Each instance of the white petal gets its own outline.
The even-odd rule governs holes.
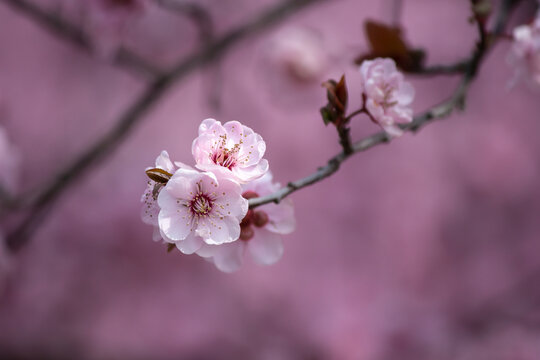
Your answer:
[[[242,189],[239,184],[229,179],[220,178],[220,184],[215,202],[217,212],[223,216],[231,216],[235,217],[240,221],[244,218],[248,210],[248,201],[242,197]]]
[[[206,132],[213,126],[217,123],[217,124],[221,124],[220,122],[215,120],[216,119],[209,118],[204,120],[203,120],[200,125],[198,131],[199,135],[200,135]]]
[[[191,223],[189,220],[189,215],[187,209],[182,205],[178,205],[173,197],[165,191],[161,191],[158,197],[158,202],[161,206],[161,210],[158,217],[158,223],[161,230],[167,237],[174,241],[185,239],[191,230]]]
[[[170,159],[169,155],[167,151],[163,150],[159,156],[156,159],[155,163],[156,167],[160,168],[166,171],[171,173],[174,172],[175,168],[173,164]]]
[[[203,243],[200,248],[196,251],[196,254],[204,258],[210,258],[214,256],[219,246],[217,245],[209,245],[203,242]]]
[[[233,272],[239,270],[242,265],[244,253],[245,243],[241,241],[238,241],[230,244],[216,245],[217,248],[213,257],[214,265],[220,270],[228,273]]]
[[[151,181],[140,200],[143,202],[143,206],[141,209],[141,217],[142,221],[146,224],[153,225],[158,225],[158,216],[160,209],[157,203],[152,194],[155,182]]]
[[[281,257],[283,253],[283,246],[281,236],[268,231],[262,228],[261,230],[257,231],[254,237],[247,242],[247,246],[254,260],[258,263],[264,265],[269,265],[278,261]]]
[[[400,129],[397,125],[393,124],[388,124],[390,125],[382,125],[383,128],[387,134],[391,137],[398,137],[402,135],[403,134],[403,130]]]
[[[233,242],[239,239],[240,233],[240,220],[233,217],[228,216],[218,220],[212,220],[208,219],[200,220],[196,230],[196,234],[201,237],[202,237],[206,244],[216,245]]]
[[[400,105],[409,105],[413,100],[415,95],[415,91],[412,85],[408,82],[403,81],[400,85],[400,86],[396,94],[396,98]]]
[[[154,226],[153,229],[153,233],[152,237],[153,241],[159,242],[158,241],[162,240],[161,232],[159,228],[159,226]]]
[[[199,250],[203,244],[203,240],[200,237],[196,236],[192,233],[191,234],[187,236],[185,240],[183,240],[175,242],[176,247],[183,253],[186,254],[192,254]]]
[[[176,161],[175,160],[174,165],[177,167],[181,169],[195,170],[194,168],[188,165],[178,161]]]
[[[261,207],[260,210],[266,212],[269,218],[269,223],[264,227],[267,229],[275,233],[282,234],[289,234],[295,230],[296,224],[294,214],[294,208],[291,199],[285,199],[279,204],[269,204]]]

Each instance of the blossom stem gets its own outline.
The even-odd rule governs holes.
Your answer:
[[[363,107],[355,111],[350,114],[345,118],[345,122],[348,122],[353,118],[358,115],[362,113],[366,113],[366,111],[365,107]]]

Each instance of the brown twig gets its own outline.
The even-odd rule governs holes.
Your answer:
[[[89,54],[95,54],[94,45],[90,36],[79,27],[71,22],[43,9],[39,6],[27,0],[1,0],[13,9],[23,14],[54,35],[68,42]],[[114,55],[112,60],[114,64],[131,70],[146,77],[155,78],[160,74],[160,69],[146,61],[136,54],[124,48],[119,48]]]
[[[463,109],[467,92],[472,81],[475,79],[480,65],[485,56],[495,43],[495,41],[489,42],[484,30],[479,25],[479,40],[470,58],[466,63],[466,67],[463,71],[463,78],[450,98],[438,105],[415,117],[411,123],[399,125],[403,131],[407,131],[416,132],[428,123],[448,116],[456,109]],[[330,159],[326,165],[320,168],[315,173],[293,182],[270,195],[257,198],[249,199],[249,207],[253,208],[270,203],[278,203],[284,198],[292,193],[322,180],[337,172],[341,164],[354,154],[365,151],[373,147],[391,141],[385,132],[379,132],[353,144],[353,152],[348,154],[341,152]],[[517,0],[505,0],[501,6],[498,18],[496,22],[494,32],[499,31],[503,31],[510,11],[512,7],[504,4],[508,2],[516,5]],[[456,69],[465,66],[460,62],[449,66],[438,66],[439,69]],[[355,115],[363,111],[360,110],[348,116]]]
[[[111,155],[120,143],[139,122],[143,119],[145,114],[157,103],[170,88],[172,84],[176,83],[199,68],[223,55],[226,51],[239,42],[264,30],[308,6],[317,3],[323,0],[289,0],[280,3],[263,12],[253,20],[239,26],[213,41],[192,55],[180,62],[170,70],[162,75],[157,77],[123,114],[117,122],[113,129],[91,146],[70,164],[62,170],[31,201],[32,206],[29,214],[7,237],[8,248],[15,251],[24,246],[37,227],[45,218],[52,206],[65,191],[72,184],[94,165]]]

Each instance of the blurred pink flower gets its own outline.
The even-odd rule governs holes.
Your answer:
[[[162,239],[159,229],[158,222],[159,207],[157,203],[157,198],[163,186],[152,180],[148,180],[147,187],[142,196],[141,200],[144,204],[141,210],[141,218],[144,223],[154,226],[153,239],[154,241],[158,241]],[[164,150],[156,159],[154,167],[162,169],[172,174],[176,171],[177,167],[171,162],[168,152]]]
[[[509,57],[509,62],[514,66],[516,73],[516,80],[522,77],[530,79],[535,83],[540,85],[540,18],[538,14],[537,17],[533,23],[529,25],[522,25],[513,29],[513,43]]]
[[[240,223],[248,211],[248,201],[242,197],[242,190],[239,184],[221,172],[213,173],[187,169],[178,169],[157,197],[160,210],[158,218],[160,230],[165,241],[175,244],[180,251],[189,254],[198,250],[204,243],[211,244],[220,244],[232,242],[238,239],[240,235]]]
[[[300,27],[289,27],[279,32],[274,38],[270,44],[269,49],[269,57],[276,65],[286,70],[288,74],[301,81],[311,81],[320,79],[328,64],[328,58],[327,51],[323,48],[323,44],[319,36],[308,29]]]
[[[241,183],[245,183],[261,177],[268,171],[268,161],[263,158],[266,148],[266,144],[260,135],[255,133],[251,128],[243,125],[237,121],[230,121],[222,125],[221,122],[211,119],[206,119],[200,124],[198,134],[200,135],[193,141],[192,148],[192,152],[196,162],[196,167],[205,171],[216,171],[216,169],[220,169],[232,175],[235,180]]]
[[[262,265],[269,265],[278,261],[283,253],[283,246],[280,234],[288,234],[295,230],[294,210],[291,199],[284,199],[278,204],[267,204],[255,209],[249,210],[246,216],[242,221],[241,226],[240,240],[232,243],[220,245],[203,245],[196,253],[213,261],[218,269],[225,272],[233,272],[238,270],[242,265],[246,249],[250,252],[254,261]],[[264,177],[242,186],[244,198],[251,198],[268,195],[279,189],[279,184],[272,183],[272,175],[268,172]]]
[[[407,123],[412,121],[413,113],[410,105],[414,98],[415,92],[411,84],[405,81],[403,75],[397,69],[394,60],[387,58],[376,58],[378,59],[364,61],[360,66],[361,82],[366,99],[365,106],[371,115],[373,120],[378,124],[392,137],[400,136],[403,132],[396,123]]]

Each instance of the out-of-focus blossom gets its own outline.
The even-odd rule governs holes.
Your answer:
[[[200,124],[198,132],[198,137],[193,141],[192,148],[192,152],[196,162],[196,167],[205,171],[219,171],[223,170],[228,173],[238,182],[243,183],[254,180],[263,176],[268,170],[268,161],[263,158],[266,149],[266,145],[261,136],[248,127],[243,125],[237,121],[230,121],[222,125],[221,122],[211,119],[206,119]]]
[[[18,157],[18,153],[9,142],[6,131],[0,126],[0,184],[10,190],[14,189],[16,185],[17,177],[16,172],[17,174]]]
[[[242,197],[242,190],[240,185],[221,171],[213,173],[187,169],[178,169],[159,194],[157,199],[160,209],[158,219],[160,230],[165,241],[175,244],[179,250],[187,254],[197,251],[203,244],[221,244],[233,242],[240,237],[240,223],[248,211],[248,201]]]
[[[299,27],[291,27],[278,32],[271,42],[269,48],[269,57],[277,66],[286,70],[288,74],[301,81],[311,81],[320,79],[328,65],[328,57],[320,38],[316,33],[307,29]]]
[[[407,123],[412,121],[413,113],[410,105],[414,99],[415,91],[411,84],[405,81],[403,74],[398,71],[394,60],[387,58],[379,58],[372,60],[366,60],[360,65],[361,83],[366,100],[365,106],[371,115],[373,120],[378,124],[386,131],[388,135],[395,137],[400,136],[403,132],[398,125],[400,123]]]
[[[537,17],[533,23],[519,26],[513,29],[513,43],[509,57],[509,61],[516,71],[516,80],[520,78],[524,78],[532,80],[536,84],[540,85],[540,16],[537,15]]]
[[[240,240],[232,243],[220,245],[204,245],[196,252],[201,256],[212,260],[218,269],[225,272],[233,272],[241,268],[246,250],[250,253],[255,262],[264,265],[269,265],[278,261],[283,253],[281,234],[289,234],[295,229],[295,223],[293,206],[290,199],[284,199],[278,204],[267,204],[254,209],[250,209],[240,225],[241,227]],[[272,175],[268,172],[264,177],[247,184],[243,185],[243,196],[248,199],[256,197],[268,195],[279,189],[279,184],[272,183]]]

